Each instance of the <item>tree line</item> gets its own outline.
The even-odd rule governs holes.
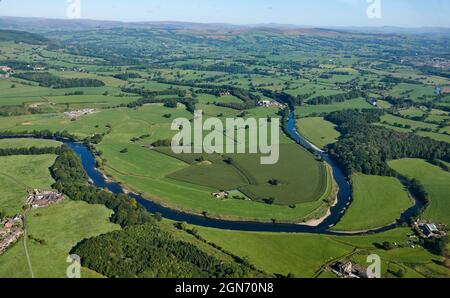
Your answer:
[[[14,74],[15,77],[31,81],[38,82],[40,86],[53,88],[58,89],[64,88],[87,87],[101,87],[105,85],[102,81],[96,79],[88,78],[63,78],[59,77],[47,72],[25,72],[23,73],[18,73]]]

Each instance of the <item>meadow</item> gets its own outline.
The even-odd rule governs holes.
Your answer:
[[[388,177],[374,176],[359,174],[352,175],[352,203],[341,220],[333,229],[339,231],[360,231],[372,229],[388,225],[395,222],[405,210],[412,206],[412,201],[404,187],[396,178]]]
[[[417,159],[402,159],[389,162],[389,166],[401,174],[420,181],[429,195],[430,201],[430,205],[425,211],[423,215],[426,219],[439,223],[448,224],[450,223],[450,201],[447,196],[450,192],[450,173],[447,172],[436,166],[430,164],[423,160]]]
[[[392,273],[401,268],[405,271],[405,278],[444,277],[450,276],[450,270],[441,265],[437,265],[437,260],[442,261],[443,257],[437,257],[420,247],[410,248],[408,244],[409,236],[414,233],[408,228],[401,228],[375,235],[357,236],[333,236],[304,234],[262,233],[231,231],[226,231],[208,228],[196,227],[203,238],[220,246],[234,254],[244,257],[256,266],[270,274],[286,276],[292,274],[298,278],[306,278],[317,277],[322,278],[337,277],[325,267],[338,260],[350,260],[364,266],[370,265],[366,262],[368,254],[378,254],[381,258],[381,263],[382,276],[390,278],[395,277]],[[387,251],[379,249],[375,245],[383,242],[398,243],[394,249]]]
[[[336,129],[335,125],[327,121],[322,117],[308,117],[306,118],[300,118],[296,124],[297,130],[302,136],[315,145],[323,149],[327,146],[336,142],[340,135],[340,134]]]
[[[296,114],[302,117],[319,114],[328,113],[348,109],[363,109],[374,108],[363,99],[353,99],[340,103],[336,103],[328,105],[307,105],[296,108]]]
[[[61,278],[65,277],[68,264],[66,260],[72,247],[82,240],[91,237],[120,228],[118,225],[110,223],[109,219],[112,212],[102,205],[89,205],[83,202],[76,202],[66,198],[63,202],[46,208],[32,210],[26,214],[26,222],[28,235],[27,244],[33,270],[35,277],[50,277]],[[0,210],[11,216],[22,213],[26,197],[29,191],[35,188],[49,190],[54,181],[50,175],[49,168],[55,161],[56,155],[37,155],[35,156],[16,156],[0,157],[0,189],[3,194],[0,199]],[[32,276],[27,264],[24,248],[23,238],[0,256],[0,277],[10,277],[24,278]],[[3,147],[7,147],[5,141],[13,141],[8,145],[35,145],[39,140],[1,140]],[[87,269],[83,268],[82,277],[99,277],[100,275]],[[58,145],[55,141],[45,141],[41,144]]]

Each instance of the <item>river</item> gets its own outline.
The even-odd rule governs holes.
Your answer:
[[[164,207],[141,196],[130,192],[128,195],[134,198],[150,212],[155,213],[160,213],[164,218],[180,222],[183,221],[193,225],[213,228],[242,231],[269,232],[306,233],[337,235],[350,235],[346,233],[331,231],[330,228],[339,222],[348,206],[351,204],[351,187],[336,164],[330,159],[328,155],[301,137],[296,130],[294,113],[291,114],[288,120],[284,125],[286,130],[290,137],[306,148],[311,149],[311,148],[329,164],[333,170],[334,178],[339,187],[337,204],[330,209],[331,214],[319,225],[314,227],[298,224],[268,223],[235,221],[228,220],[212,219],[201,216],[178,211]],[[104,176],[99,170],[95,168],[95,158],[91,151],[83,144],[74,142],[64,141],[81,159],[84,168],[94,185],[101,188],[105,188],[114,193],[119,194],[124,192],[121,186],[116,182],[107,181]],[[421,206],[417,203],[403,214],[397,223],[370,231],[354,233],[352,235],[362,235],[370,233],[378,233],[393,229],[410,218],[413,213]]]

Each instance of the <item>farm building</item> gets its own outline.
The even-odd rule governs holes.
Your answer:
[[[34,190],[28,197],[25,203],[33,208],[39,208],[48,206],[57,203],[65,198],[62,194],[49,191],[46,191]]]

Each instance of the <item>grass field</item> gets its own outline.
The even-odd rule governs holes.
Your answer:
[[[335,125],[325,120],[321,117],[310,117],[297,120],[297,129],[300,134],[312,143],[319,147],[323,149],[328,145],[336,142],[340,135],[340,134],[336,129]]]
[[[27,239],[27,245],[30,255],[33,271],[36,277],[64,277],[68,265],[66,259],[72,247],[83,239],[114,230],[121,227],[109,222],[111,211],[102,205],[89,205],[83,202],[74,202],[67,198],[63,202],[46,208],[33,210],[27,214],[26,221],[28,229],[28,235],[32,235],[34,239],[44,240],[45,244],[39,244],[31,239]],[[56,155],[39,155],[35,156],[16,156],[0,157],[0,190],[3,194],[0,198],[0,209],[10,216],[23,212],[22,208],[28,191],[35,188],[50,189],[53,182],[48,169],[54,162]],[[26,260],[22,239],[0,256],[0,277],[30,277],[30,272]],[[97,273],[83,269],[82,276],[87,277],[100,277]],[[32,140],[21,140],[25,145],[35,142]]]
[[[2,196],[0,196],[0,209],[7,214],[14,215],[22,212],[22,208],[28,191],[37,188],[48,189],[53,182],[48,169],[53,164],[56,157],[55,155],[39,155],[35,156],[12,156],[0,157],[0,186],[2,190]]]
[[[430,199],[430,206],[424,211],[424,217],[430,220],[435,221],[438,223],[450,224],[450,201],[449,197],[450,189],[450,173],[447,172],[436,166],[430,164],[423,160],[417,159],[402,159],[389,162],[389,165],[395,170],[403,175],[417,179],[422,183],[429,195]]]
[[[314,159],[311,155],[295,144],[281,144],[280,149],[280,161],[273,165],[260,165],[260,154],[243,154],[225,155],[232,157],[233,163],[229,165],[223,161],[224,157],[216,155],[203,155],[205,162],[198,162],[189,167],[171,174],[167,177],[193,184],[214,188],[218,190],[229,190],[238,189],[251,199],[262,202],[264,199],[275,198],[275,204],[288,205],[317,201],[325,191],[328,179],[324,167]],[[274,186],[267,183],[272,179],[278,180],[278,185]],[[297,171],[303,168],[308,168],[308,171]],[[180,158],[176,155],[171,154],[174,158]],[[166,154],[170,153],[168,148]],[[187,156],[182,156],[187,160]]]
[[[374,108],[362,98],[350,100],[341,103],[337,103],[328,105],[313,105],[297,107],[296,114],[302,117],[314,114],[330,113],[331,112],[338,111],[346,109],[363,109]]]
[[[110,223],[109,218],[112,212],[102,205],[92,205],[82,202],[77,202],[67,199],[63,202],[43,209],[37,209],[27,214],[28,235],[31,235],[34,239],[44,240],[46,244],[40,244],[31,239],[26,240],[35,277],[56,278],[62,278],[66,277],[66,271],[68,264],[66,260],[72,247],[76,245],[81,240],[112,231],[121,228],[117,225]],[[20,241],[4,254],[0,258],[0,277],[30,277],[30,273],[26,264],[24,253],[23,241]],[[82,277],[100,277],[97,273],[86,270],[82,270]]]
[[[352,177],[353,195],[353,201],[342,219],[333,229],[341,231],[359,231],[371,229],[384,226],[395,222],[400,216],[402,212],[412,205],[412,201],[409,197],[407,192],[404,187],[396,178],[388,177],[372,176],[360,174],[354,174]]]

